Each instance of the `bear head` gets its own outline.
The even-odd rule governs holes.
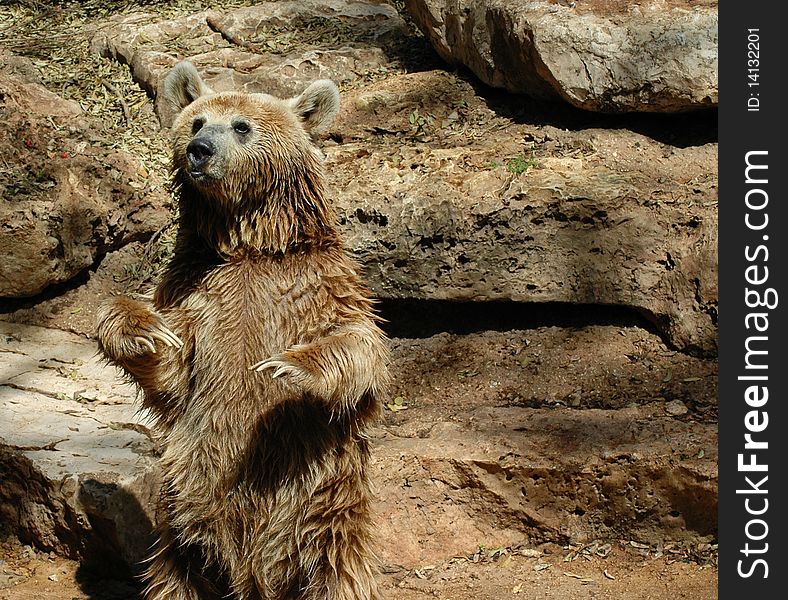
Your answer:
[[[181,211],[217,209],[239,222],[248,221],[245,227],[258,228],[273,223],[277,229],[302,230],[308,222],[326,218],[328,213],[323,200],[322,156],[313,143],[313,135],[331,124],[339,109],[339,93],[336,85],[328,80],[314,81],[301,95],[288,99],[280,99],[264,93],[215,92],[207,86],[191,63],[184,60],[175,66],[163,82],[163,97],[177,115],[172,126],[173,179],[181,198]],[[281,249],[287,239],[268,240]]]

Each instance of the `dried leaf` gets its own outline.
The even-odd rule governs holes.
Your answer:
[[[400,396],[396,396],[391,402],[386,404],[386,406],[390,411],[395,412],[407,409],[409,407],[405,403],[404,397]]]

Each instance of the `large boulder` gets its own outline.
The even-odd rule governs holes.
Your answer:
[[[579,108],[604,112],[674,112],[716,106],[718,97],[717,76],[717,0],[690,2],[686,0],[650,0],[636,4],[606,0],[583,0],[576,2],[548,0],[405,0],[410,14],[441,56],[451,63],[465,65],[486,84],[542,98],[561,98]]]
[[[161,189],[162,180],[144,170],[140,160],[124,151],[109,148],[96,137],[102,126],[96,118],[86,115],[76,102],[66,100],[24,77],[0,72],[0,152],[6,165],[11,167],[0,172],[0,195],[4,199],[0,208],[0,256],[0,297],[32,297],[49,286],[67,281],[93,265],[103,254],[132,240],[146,238],[167,222],[169,195]]]

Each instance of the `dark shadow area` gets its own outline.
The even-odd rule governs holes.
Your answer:
[[[411,34],[400,38],[393,38],[379,45],[391,62],[400,65],[406,72],[411,73],[440,69],[451,69],[435,51],[427,38],[417,33],[417,29],[407,15],[400,12],[400,16],[404,18],[406,23],[411,30]]]
[[[143,568],[142,561],[147,557],[155,537],[153,524],[136,496],[116,484],[89,479],[82,482],[78,495],[80,503],[87,514],[90,530],[83,538],[80,550],[81,564],[76,573],[76,580],[83,592],[92,600],[142,600],[143,586],[139,577]]]
[[[143,600],[143,584],[129,572],[126,576],[117,575],[113,576],[108,575],[105,568],[96,563],[91,564],[85,563],[80,566],[76,573],[76,581],[85,595],[92,600]]]
[[[43,302],[57,298],[62,296],[66,293],[87,284],[90,278],[90,274],[97,268],[104,256],[98,257],[94,265],[83,270],[73,277],[64,282],[48,286],[38,294],[30,297],[14,298],[0,298],[0,316],[4,313],[10,313],[27,308],[31,308]]]
[[[378,311],[384,320],[383,329],[389,337],[402,338],[426,338],[443,332],[462,335],[487,331],[525,330],[546,327],[578,328],[594,325],[607,325],[621,327],[639,327],[661,337],[659,330],[640,312],[635,309],[623,306],[589,305],[556,302],[536,303],[505,301],[487,301],[483,302],[465,301],[399,299],[379,300]]]
[[[520,124],[547,125],[572,131],[596,128],[605,129],[626,129],[643,135],[659,142],[680,148],[696,146],[718,142],[718,112],[716,108],[679,113],[635,113],[607,114],[583,110],[561,101],[540,100],[490,87],[481,82],[468,69],[462,68],[456,74],[473,87],[478,96],[486,102],[489,108],[498,114]]]

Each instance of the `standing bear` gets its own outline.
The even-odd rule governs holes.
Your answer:
[[[148,600],[261,599],[367,600],[377,598],[370,509],[368,429],[378,416],[387,379],[388,351],[368,292],[336,231],[334,215],[326,200],[321,156],[310,135],[329,125],[339,109],[339,93],[332,81],[315,81],[300,96],[283,101],[268,95],[231,92],[213,93],[190,62],[180,62],[164,80],[164,98],[178,113],[172,128],[173,182],[180,204],[175,252],[150,303],[117,296],[102,305],[98,317],[98,344],[106,359],[122,368],[141,389],[162,444],[162,492],[158,541],[145,574]]]

